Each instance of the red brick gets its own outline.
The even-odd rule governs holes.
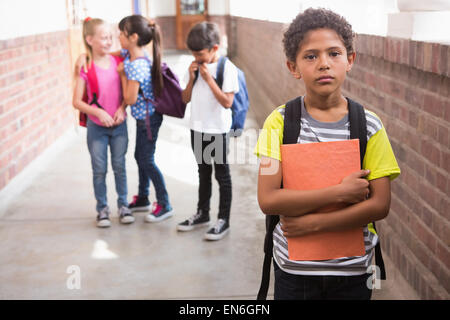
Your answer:
[[[432,163],[433,165],[440,166],[441,150],[437,147],[435,143],[434,143],[428,139],[423,139],[421,148],[422,150],[422,155]]]
[[[423,61],[424,63],[423,70],[430,72],[432,71],[432,43],[428,43],[426,42],[424,43],[423,44]]]
[[[410,41],[409,44],[409,59],[408,64],[412,67],[414,68],[416,65],[416,60],[417,42],[415,41]]]
[[[448,99],[447,100],[443,100],[443,105],[444,109],[443,114],[444,112],[443,119],[448,123],[450,123],[450,103]]]
[[[450,141],[449,134],[450,136],[450,131],[448,126],[439,125],[438,128],[438,141],[441,145],[445,146],[449,146],[450,145]]]
[[[427,136],[436,141],[438,140],[438,136],[439,124],[431,118],[425,118],[425,123],[424,132]]]
[[[416,42],[416,57],[414,67],[418,69],[423,70],[424,68],[424,43],[422,42]]]
[[[448,221],[450,221],[450,209],[449,211],[450,205],[450,199],[447,197],[441,197],[441,199],[439,199],[439,204],[438,213],[444,218]]]
[[[443,150],[441,152],[441,157],[440,166],[444,171],[449,172],[450,172],[450,152]]]
[[[436,252],[436,241],[435,237],[432,232],[429,231],[420,221],[421,220],[415,219],[412,226],[412,230],[419,240],[424,243],[431,252],[434,253]]]
[[[436,172],[436,186],[443,194],[447,194],[447,196],[450,192],[449,187],[449,173],[445,174],[441,173],[438,169]]]
[[[426,181],[422,181],[421,183],[420,181],[420,189],[421,191],[419,195],[421,199],[425,201],[429,206],[438,212],[439,212],[440,206],[441,205],[440,200],[443,196],[439,189],[431,185],[427,182]]]
[[[433,43],[432,46],[432,56],[431,67],[431,71],[435,73],[441,74],[442,70],[439,70],[441,54],[440,56],[440,49],[441,45],[436,43]]]
[[[419,183],[420,177],[412,170],[408,167],[406,167],[406,166],[402,168],[402,172],[400,176],[401,179],[405,181],[405,183],[413,192],[417,194],[420,192]]]
[[[423,108],[425,111],[441,119],[444,115],[444,105],[441,99],[437,96],[433,94],[426,94],[424,103]]]
[[[401,42],[401,58],[400,63],[405,64],[407,65],[409,61],[409,44],[410,40],[402,39]]]
[[[450,76],[449,74],[450,70],[448,70],[448,64],[450,52],[449,48],[450,48],[449,46],[441,44],[440,47],[440,53],[439,70],[440,74],[441,74],[448,77]]]

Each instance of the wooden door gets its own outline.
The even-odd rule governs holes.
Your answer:
[[[208,13],[207,6],[207,0],[176,0],[176,8],[177,12],[176,19],[176,41],[178,49],[187,49],[186,45],[186,41],[187,35],[192,26],[200,22],[206,21]]]

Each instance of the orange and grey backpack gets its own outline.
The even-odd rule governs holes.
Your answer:
[[[93,96],[92,100],[90,102],[87,94],[87,90],[85,90],[82,101],[90,105],[95,105],[99,108],[104,108],[98,103],[100,93],[98,83],[97,77],[95,69],[93,62],[87,68],[87,72],[88,84]],[[87,126],[87,114],[80,112],[79,115],[79,125],[85,127]],[[113,56],[113,57],[118,64],[125,59],[120,56]]]
[[[265,255],[263,264],[262,277],[259,291],[257,297],[258,300],[266,300],[270,278],[270,269],[273,256],[273,232],[279,221],[279,215],[266,215],[266,233],[264,243],[264,251]],[[360,162],[362,166],[367,144],[367,132],[365,112],[363,106],[347,97],[349,114],[350,130],[350,139],[359,139],[360,149]],[[301,97],[297,97],[286,104],[284,120],[283,139],[283,144],[296,144],[300,135],[301,115]],[[381,250],[380,241],[378,241],[375,250],[375,263],[380,269],[380,278],[385,281],[386,278],[385,268]],[[375,231],[375,222],[372,222]],[[281,188],[283,187],[283,183],[281,183]]]

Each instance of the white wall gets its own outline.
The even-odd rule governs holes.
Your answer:
[[[208,3],[208,14],[213,15],[228,15],[230,12],[230,0],[209,0]],[[240,1],[243,2],[245,1]]]
[[[15,0],[11,1],[7,0],[0,0],[0,40],[15,38],[35,34],[52,32],[60,30],[66,30],[68,27],[66,12],[66,1],[62,0]]]
[[[94,18],[100,18],[108,22],[113,23],[117,23],[123,18],[127,16],[132,14],[132,0],[84,0],[86,6],[86,10],[87,16]]]
[[[175,16],[176,14],[176,1],[174,0],[148,0],[149,12],[150,17],[154,18],[160,16]]]
[[[66,0],[0,0],[0,40],[15,38],[35,34],[46,33],[69,29],[66,5]],[[126,16],[132,14],[132,4],[131,0],[85,0],[80,2],[86,4],[82,17],[88,16],[101,18],[109,22],[117,23],[121,19]]]
[[[398,12],[396,4],[396,0],[279,0],[275,1],[271,0],[230,0],[230,14],[257,19],[288,23],[292,21],[298,13],[305,10],[310,7],[318,8],[321,7],[333,10],[346,18],[357,33],[362,33],[382,35],[386,35],[387,31],[387,17],[389,13]]]

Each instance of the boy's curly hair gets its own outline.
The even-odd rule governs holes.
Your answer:
[[[300,45],[308,31],[322,28],[333,29],[341,37],[348,54],[352,54],[354,52],[353,41],[355,34],[352,29],[352,27],[345,18],[329,10],[321,8],[317,9],[310,8],[299,14],[293,20],[284,34],[283,39],[283,44],[285,53],[288,60],[294,62],[300,47]]]

